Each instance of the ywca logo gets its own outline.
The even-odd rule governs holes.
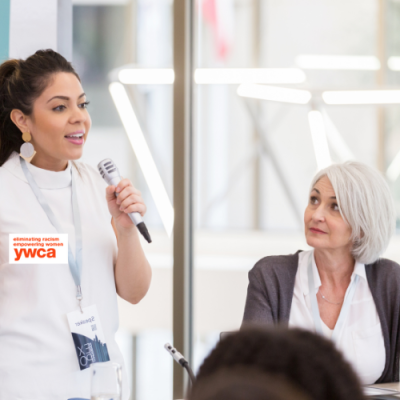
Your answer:
[[[63,264],[68,263],[68,234],[9,234],[9,264]]]
[[[22,258],[21,257],[23,253],[24,258],[36,258],[34,257],[43,258],[56,258],[56,250],[53,248],[46,249],[42,248],[36,249],[37,248],[31,249],[33,248],[25,249],[27,248],[22,248],[18,249],[16,248],[14,249],[15,253],[16,257],[15,257],[14,261],[18,261]]]

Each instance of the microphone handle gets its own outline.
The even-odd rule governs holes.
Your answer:
[[[128,215],[135,226],[138,226],[141,222],[142,224],[143,220],[140,214],[141,213],[135,212],[130,212],[132,213],[128,213]],[[116,197],[118,197],[119,193],[114,192]]]
[[[140,213],[136,212],[132,212],[127,214],[133,223],[148,243],[152,242],[150,235]],[[111,180],[110,185],[112,185],[117,186],[120,181],[122,180],[121,177],[116,177],[112,179]],[[118,197],[119,193],[114,192],[116,197]]]

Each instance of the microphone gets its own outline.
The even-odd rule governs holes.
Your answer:
[[[101,175],[108,185],[112,185],[117,186],[121,179],[118,169],[115,164],[112,160],[108,158],[101,161],[98,165],[98,169]],[[133,212],[128,214],[128,215],[139,231],[141,233],[148,243],[152,242],[150,235],[146,226],[139,212]],[[120,193],[115,193],[116,197]]]
[[[173,346],[168,343],[167,343],[163,346],[174,359],[177,362],[184,368],[185,368],[189,375],[192,384],[194,383],[195,379],[195,377],[191,368],[190,367],[188,362],[181,353],[178,352]]]

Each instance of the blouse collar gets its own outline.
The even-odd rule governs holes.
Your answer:
[[[312,268],[313,270],[315,287],[316,289],[320,287],[322,283],[321,282],[318,270],[316,265],[313,251],[301,252],[305,253],[299,260],[299,267],[301,271],[303,291],[304,295],[309,295],[308,276],[307,270],[308,268],[309,257],[313,257],[312,260]],[[365,265],[357,261],[356,260],[353,272],[351,276],[351,280],[352,282],[356,274],[365,280],[367,280],[366,275],[365,269]]]

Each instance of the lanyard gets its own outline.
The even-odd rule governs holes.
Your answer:
[[[82,257],[82,231],[81,222],[77,198],[75,175],[73,172],[73,168],[71,168],[72,192],[72,207],[75,230],[76,242],[76,253],[74,257],[69,243],[68,245],[68,262],[71,273],[77,288],[76,298],[79,302],[79,306],[82,313],[81,301],[83,297],[81,287]],[[46,214],[50,222],[54,227],[58,233],[62,232],[61,227],[41,191],[37,185],[31,173],[28,168],[25,160],[20,156],[20,161],[22,169],[29,184],[43,210]]]
[[[340,314],[335,326],[334,330],[332,334],[331,340],[337,344],[340,335],[344,328],[344,326],[355,292],[358,282],[360,276],[356,275],[346,293]],[[308,270],[308,277],[309,291],[311,302],[312,314],[316,330],[316,332],[322,335],[323,333],[322,328],[322,324],[319,312],[318,305],[315,288],[313,268],[312,267],[312,261],[314,256],[314,252],[312,252],[309,257]]]

